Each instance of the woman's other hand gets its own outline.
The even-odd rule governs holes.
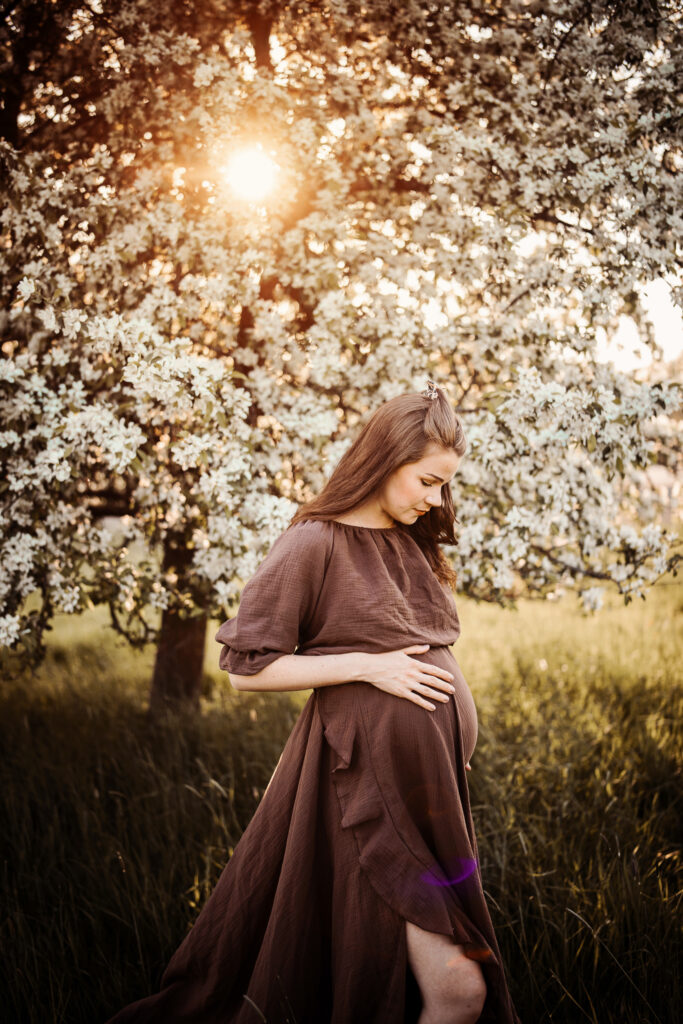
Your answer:
[[[435,706],[424,697],[446,702],[455,690],[450,681],[455,677],[446,669],[410,657],[410,653],[423,653],[429,649],[429,644],[418,644],[394,651],[372,654],[364,654],[362,679],[386,692],[412,701],[420,706],[430,710],[435,710]]]

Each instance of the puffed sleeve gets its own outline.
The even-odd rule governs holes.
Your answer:
[[[242,591],[237,615],[222,624],[214,637],[217,642],[224,645],[219,657],[219,668],[245,676],[256,674],[284,654],[292,654],[303,637],[319,596],[326,568],[329,544],[324,521],[301,520],[281,534]]]

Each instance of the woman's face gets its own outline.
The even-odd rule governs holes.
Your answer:
[[[442,503],[441,487],[451,481],[463,457],[452,450],[430,442],[422,458],[416,462],[404,464],[391,475],[378,495],[379,508],[393,520],[407,524],[415,522],[421,515]]]

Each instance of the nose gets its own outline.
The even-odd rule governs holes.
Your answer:
[[[441,505],[441,491],[440,487],[435,491],[431,491],[427,496],[427,501],[429,505],[437,507]]]

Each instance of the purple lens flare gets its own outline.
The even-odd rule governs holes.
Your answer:
[[[459,858],[457,857],[452,859],[446,872],[441,871],[437,872],[430,871],[424,872],[420,875],[420,880],[427,884],[444,887],[458,884],[462,882],[472,875],[477,870],[477,862],[476,858]]]

